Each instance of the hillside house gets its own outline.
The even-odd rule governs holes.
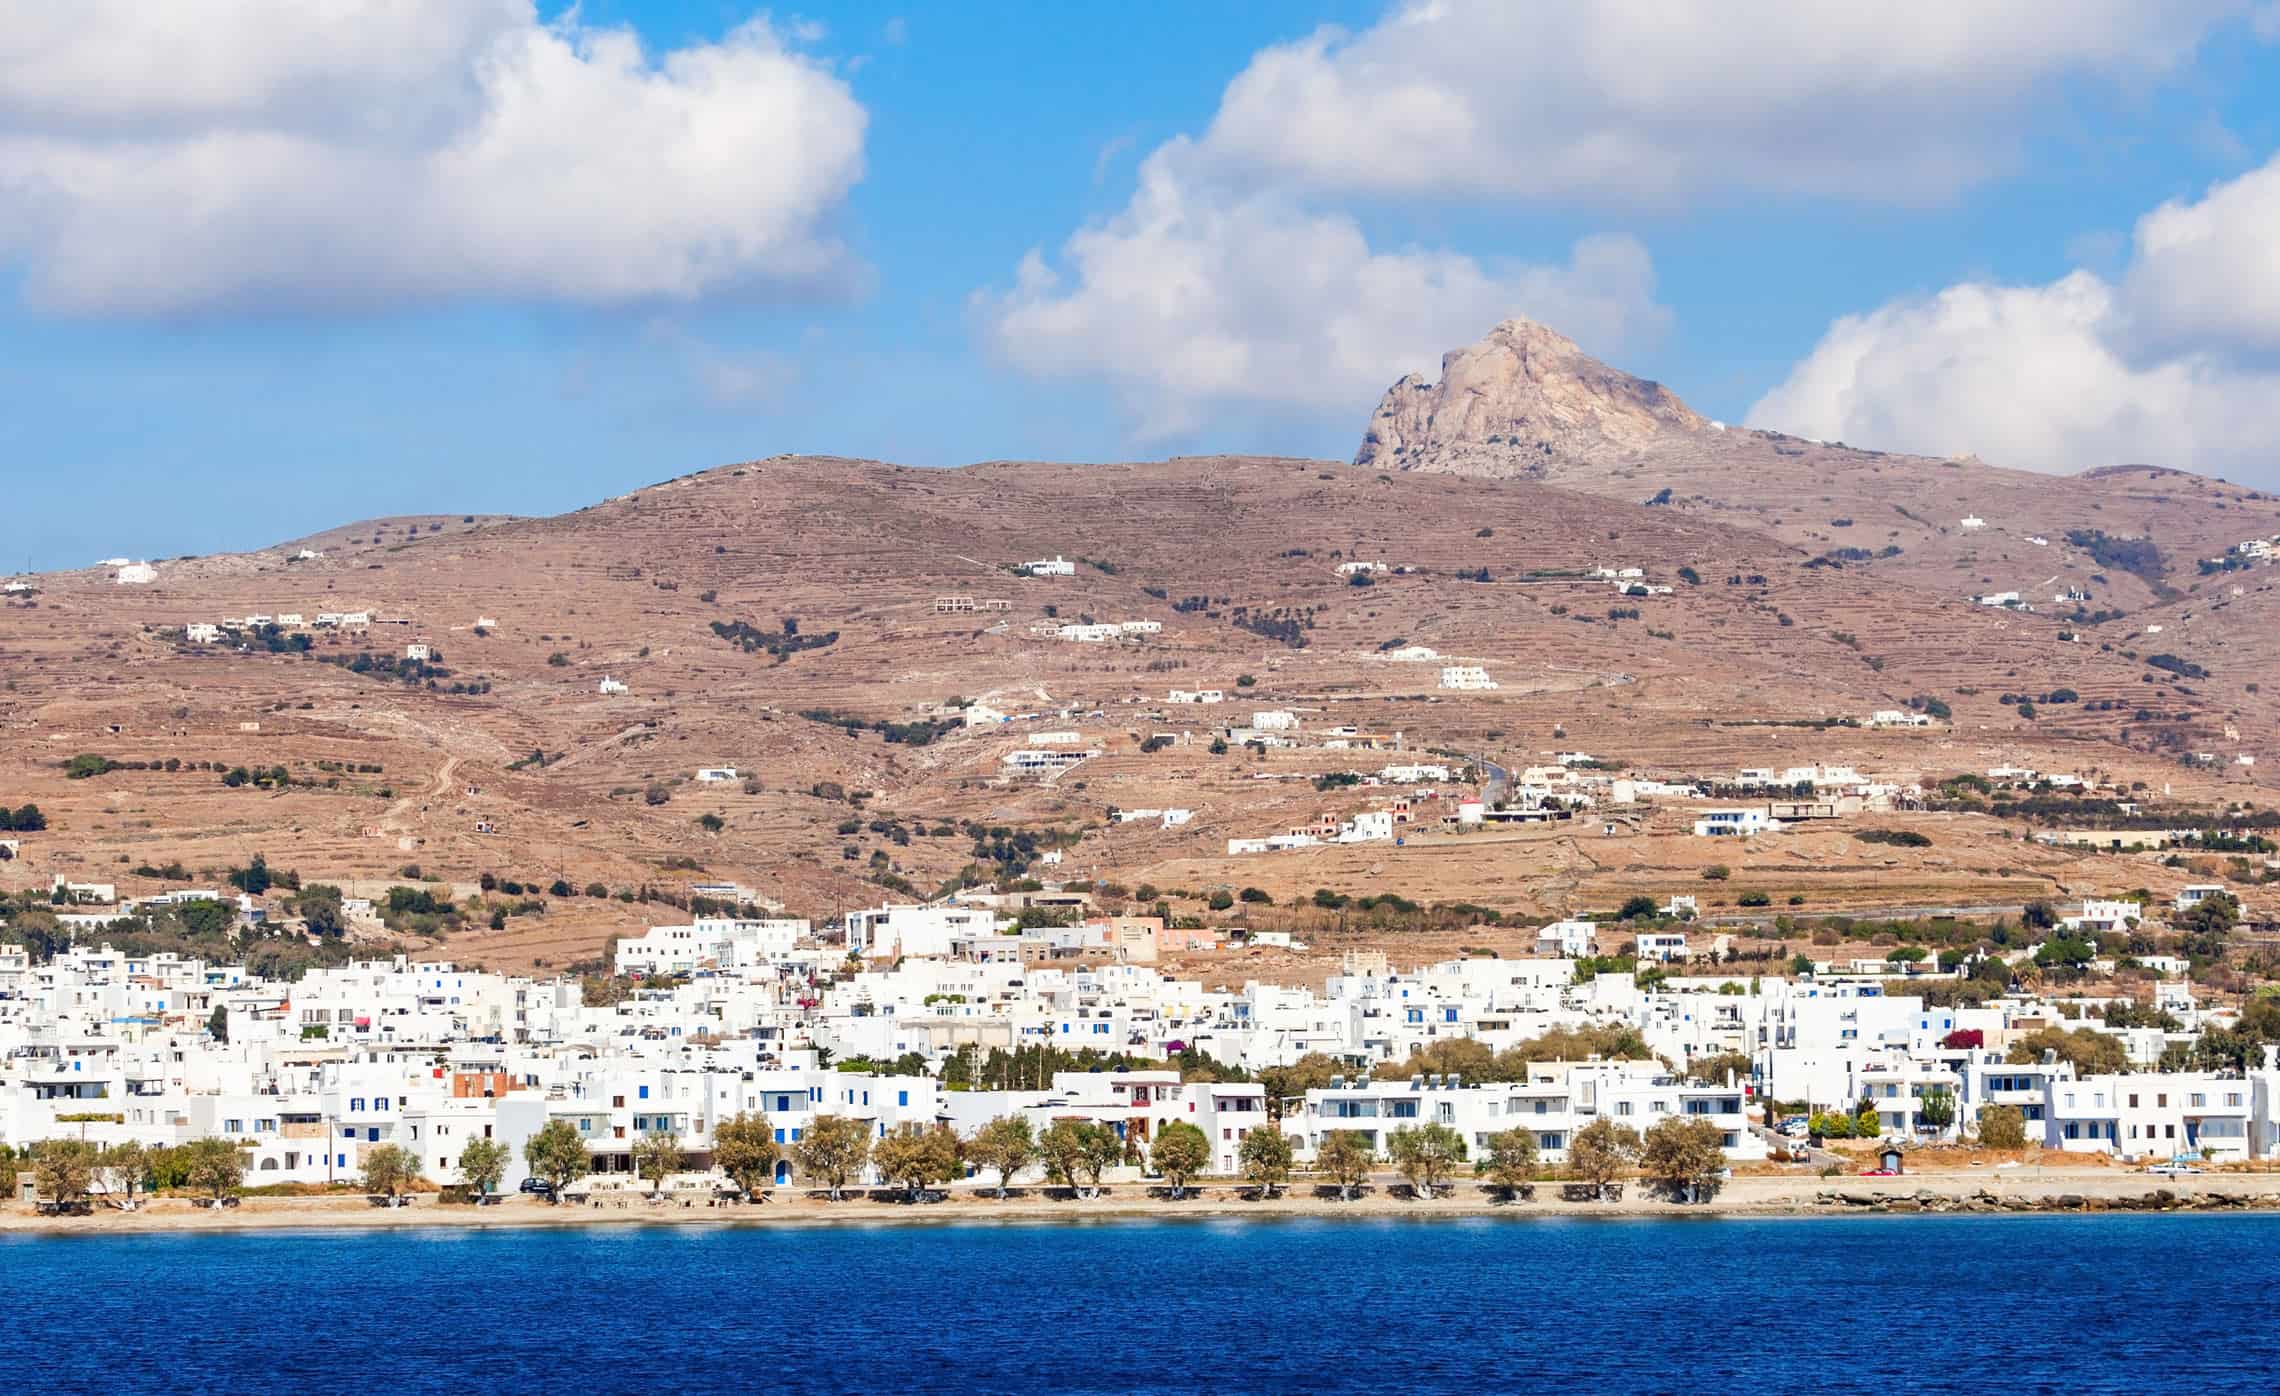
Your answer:
[[[1536,952],[1543,955],[1573,959],[1593,954],[1596,925],[1592,921],[1577,919],[1554,920],[1536,932]]]
[[[1092,624],[1072,623],[1059,626],[1053,631],[1055,638],[1065,641],[1081,643],[1106,643],[1122,638],[1123,632],[1119,626],[1111,624]]]
[[[498,627],[498,623],[495,618],[487,616],[478,616],[474,623],[474,629],[481,631],[495,631]]]
[[[1169,691],[1167,701],[1174,704],[1199,704],[1210,705],[1224,702],[1224,692],[1218,689],[1200,690],[1186,690],[1174,689]]]
[[[220,626],[209,622],[192,622],[185,627],[185,637],[188,642],[194,644],[210,644],[219,643],[223,637],[223,632]]]
[[[1902,710],[1879,710],[1871,714],[1866,725],[1872,728],[1927,728],[1933,725],[1933,719],[1925,714]]]
[[[2009,591],[1975,594],[1970,599],[1976,604],[1984,606],[2023,609],[2021,594],[2014,590]]]
[[[1031,746],[1073,746],[1082,742],[1082,733],[1072,730],[1055,730],[1029,734],[1027,740]]]
[[[1436,660],[1440,657],[1437,650],[1423,645],[1409,645],[1397,648],[1383,655],[1384,659],[1400,662],[1423,662]]]
[[[1960,527],[1966,531],[1973,531],[1984,529],[1987,525],[1985,520],[1974,515],[1966,515],[1960,522]]]
[[[1407,784],[1434,782],[1445,782],[1451,779],[1450,769],[1446,764],[1418,763],[1414,764],[1394,764],[1381,767],[1379,778],[1390,783]]]
[[[275,619],[275,623],[282,628],[292,629],[305,627],[306,623],[304,616],[297,612],[279,612]]]
[[[732,766],[725,767],[701,768],[695,772],[695,781],[704,784],[722,784],[735,783],[738,779],[738,769]]]
[[[2069,932],[2111,933],[2125,932],[2135,927],[2145,915],[2145,909],[2136,901],[2085,899],[2078,914],[2061,918],[2061,926]]]
[[[1010,752],[1001,758],[1001,764],[1018,774],[1045,773],[1066,769],[1081,762],[1097,752],[1025,748]]]
[[[15,595],[23,595],[31,593],[34,589],[33,584],[28,581],[20,579],[13,579],[0,588],[0,594]]]
[[[112,580],[118,585],[146,585],[154,583],[157,578],[156,569],[148,563],[136,562],[120,567],[114,574]]]
[[[1161,622],[1150,620],[1121,621],[1117,628],[1125,637],[1159,634],[1162,629]]]
[[[1747,837],[1776,830],[1780,827],[1767,811],[1753,808],[1709,810],[1693,822],[1693,834],[1705,837]]]
[[[608,696],[629,694],[630,690],[628,685],[609,676],[604,676],[599,682],[598,691],[601,695]]]
[[[1295,730],[1299,724],[1295,713],[1285,710],[1254,711],[1250,725],[1253,729],[1262,732],[1285,732]]]
[[[2223,884],[2187,884],[2176,896],[2173,903],[2174,910],[2181,912],[2188,911],[2213,897],[2225,895],[2226,889]]]
[[[1685,934],[1675,932],[1641,931],[1636,937],[1635,953],[1640,960],[1651,959],[1667,963],[1686,959],[1688,952]]]
[[[1439,687],[1444,690],[1469,691],[1492,691],[1498,687],[1482,666],[1445,666],[1440,670]]]
[[[1390,569],[1383,561],[1360,561],[1341,562],[1335,570],[1339,577],[1351,577],[1357,575],[1386,575]]]
[[[1056,554],[1053,558],[1036,560],[1022,564],[1022,571],[1033,577],[1059,576],[1070,577],[1075,576],[1076,566],[1074,562],[1067,560]]]
[[[403,658],[408,661],[429,662],[433,657],[433,651],[429,645],[417,642],[406,644]]]

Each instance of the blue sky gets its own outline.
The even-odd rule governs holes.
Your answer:
[[[2145,458],[2278,486],[2280,259],[2267,232],[2280,212],[2280,16],[2252,4],[2086,3],[2059,35],[2028,5],[1926,6],[1881,19],[1765,0],[1692,32],[1677,8],[1276,4],[811,6],[765,14],[720,0],[417,0],[385,18],[299,33],[265,0],[216,0],[207,32],[186,38],[149,6],[0,0],[0,21],[32,39],[0,66],[0,469],[18,527],[0,570],[252,547],[372,514],[557,511],[685,470],[790,450],[945,465],[990,458],[1128,459],[1216,449],[1347,457],[1382,386],[1512,314],[1533,314],[1719,418],[2056,471]],[[125,92],[124,109],[93,110],[84,90]]]

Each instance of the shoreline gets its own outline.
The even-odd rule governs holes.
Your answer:
[[[786,1189],[761,1204],[682,1205],[629,1200],[622,1205],[552,1205],[518,1193],[490,1206],[440,1202],[428,1193],[399,1208],[376,1207],[360,1194],[245,1199],[238,1207],[211,1210],[184,1198],[157,1198],[128,1213],[100,1205],[84,1216],[44,1216],[17,1202],[0,1211],[0,1236],[238,1234],[296,1230],[349,1233],[414,1229],[666,1226],[802,1227],[1163,1220],[1260,1221],[1322,1218],[1448,1220],[1483,1219],[1757,1219],[1874,1216],[2193,1214],[2280,1211],[2280,1174],[2206,1174],[2177,1178],[2106,1171],[2018,1177],[1952,1173],[1890,1178],[1740,1177],[1709,1201],[1686,1204],[1639,1193],[1634,1181],[1616,1201],[1563,1201],[1557,1183],[1539,1184],[1534,1199],[1507,1202],[1471,1179],[1458,1180],[1448,1195],[1421,1201],[1379,1183],[1351,1202],[1317,1195],[1306,1185],[1271,1200],[1241,1196],[1236,1185],[1206,1182],[1176,1202],[1156,1188],[1127,1185],[1081,1201],[1029,1186],[1000,1201],[991,1188],[956,1187],[936,1200],[913,1204],[880,1192],[851,1191],[841,1203]]]

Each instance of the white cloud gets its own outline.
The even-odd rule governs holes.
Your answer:
[[[651,57],[629,31],[539,21],[530,0],[219,0],[193,7],[128,0],[0,0],[0,257],[22,265],[26,298],[39,307],[69,313],[182,313],[229,306],[388,306],[407,301],[528,298],[586,303],[687,299],[716,292],[840,288],[859,274],[829,221],[862,169],[866,114],[842,81],[759,18],[723,37]]]
[[[1905,5],[1826,4],[1826,0],[1740,0],[1716,5],[1617,0],[1591,4],[1514,5],[1496,0],[1413,0],[1359,34],[1332,29],[1261,51],[1228,88],[1204,143],[1217,160],[1320,192],[1409,197],[1555,198],[1654,204],[1758,190],[1905,202],[1944,198],[2014,166],[2029,106],[2072,79],[2127,87],[2168,73],[2189,57],[2215,23],[2247,9],[2239,0],[2080,0],[2055,13],[2045,0],[1921,0]]]
[[[2280,194],[2280,157],[2260,168],[2212,188],[2200,202],[2166,202],[2138,221],[2134,241],[2135,256],[2124,283],[2134,332],[2148,341],[2167,345],[2200,343],[2259,350],[2280,349]]]
[[[2134,462],[2271,476],[2271,441],[2280,434],[2280,374],[2259,359],[2280,345],[2280,258],[2268,233],[2280,211],[2280,159],[2216,188],[2198,203],[2167,203],[2138,221],[2132,262],[2117,283],[2083,269],[2041,286],[1960,285],[1836,321],[1812,352],[1747,414],[1750,424],[1866,446],[1938,454],[1972,453],[1998,464],[2055,472]]]
[[[1456,253],[1429,249],[1374,250],[1352,217],[1309,210],[1271,191],[1243,194],[1188,177],[1185,145],[1177,141],[1144,161],[1133,201],[1116,217],[1072,235],[1063,253],[1066,279],[1032,251],[1009,292],[976,296],[976,308],[996,350],[1030,375],[1097,379],[1115,385],[1147,438],[1190,430],[1208,407],[1234,406],[1358,412],[1404,371],[1432,371],[1443,352],[1520,313],[1560,326],[1584,343],[1609,348],[1660,332],[1668,316],[1654,301],[1652,261],[1635,239],[1619,236],[1586,238],[1564,266],[1492,265]]]
[[[2044,0],[1924,0],[1904,6],[1765,0],[1698,6],[1645,0],[1519,6],[1498,0],[1407,0],[1361,33],[1331,29],[1260,51],[1228,86],[1206,132],[1167,143],[1142,162],[1137,190],[1123,210],[1070,236],[1055,264],[1032,250],[1010,291],[975,297],[986,332],[1006,358],[1034,376],[1087,376],[1115,384],[1150,435],[1182,431],[1208,406],[1232,402],[1359,415],[1388,382],[1518,312],[1550,323],[1604,356],[1666,323],[1645,249],[1631,238],[1587,238],[1567,266],[1501,266],[1448,250],[1371,245],[1348,208],[1364,201],[1391,209],[1421,200],[1635,206],[1780,193],[1912,202],[1948,197],[2011,166],[2033,105],[2064,84],[2125,88],[2167,75],[2246,0],[2081,0],[2057,20]]]

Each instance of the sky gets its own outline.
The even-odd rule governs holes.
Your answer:
[[[2280,486],[2280,0],[1937,0],[1837,7],[1810,0],[1318,3],[743,5],[724,0],[194,0],[0,0],[0,500],[13,520],[0,571],[254,548],[365,517],[404,513],[555,513],[689,470],[792,451],[947,466],[988,459],[1134,460],[1216,450],[1349,458],[1383,388],[1516,314],[1539,320],[1722,420],[2053,472],[2145,461]]]

